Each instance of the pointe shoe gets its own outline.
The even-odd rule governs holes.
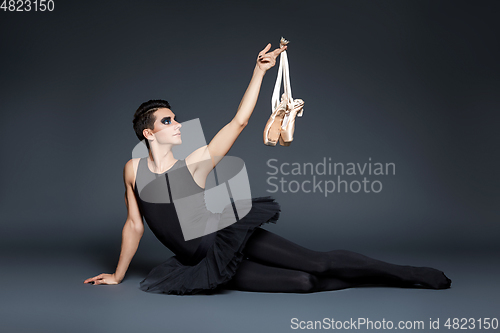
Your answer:
[[[294,99],[293,102],[288,104],[287,107],[286,114],[282,122],[280,134],[280,144],[284,146],[289,146],[293,140],[293,136],[295,128],[295,119],[298,115],[298,117],[302,117],[303,111],[304,101],[301,99]]]
[[[285,117],[287,106],[287,98],[285,94],[283,94],[281,102],[276,108],[271,115],[266,124],[263,134],[264,144],[270,146],[275,146],[279,139],[280,135],[283,118]]]
[[[279,141],[280,145],[283,146],[290,146],[291,142],[286,142],[284,141],[282,136],[280,134]]]

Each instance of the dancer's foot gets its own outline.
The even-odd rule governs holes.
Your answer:
[[[441,271],[433,268],[427,267],[413,267],[412,272],[413,279],[412,279],[414,283],[417,283],[429,288],[434,289],[445,289],[450,288],[452,281]]]

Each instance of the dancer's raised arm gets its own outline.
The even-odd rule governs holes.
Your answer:
[[[201,147],[185,159],[189,163],[195,162],[197,165],[194,172],[198,179],[205,179],[208,174],[227,153],[247,124],[256,104],[258,97],[262,81],[266,71],[275,65],[277,56],[282,52],[286,50],[286,45],[271,52],[267,53],[271,47],[270,42],[258,55],[257,62],[253,72],[253,75],[246,91],[241,101],[236,114],[233,119],[220,130],[214,137],[207,146]],[[212,163],[196,163],[211,160]]]

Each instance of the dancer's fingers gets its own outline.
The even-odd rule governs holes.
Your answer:
[[[271,47],[271,43],[268,43],[266,47],[261,51],[259,53],[259,57],[262,56],[264,56]]]
[[[273,59],[268,57],[264,57],[258,60],[260,61],[258,62],[263,63],[272,63],[273,61]]]
[[[276,56],[275,57],[277,56],[287,49],[287,45],[284,46],[280,48],[275,49],[272,53]]]
[[[84,281],[84,283],[87,283],[92,282],[102,277],[103,274],[100,274],[100,275],[90,278]]]

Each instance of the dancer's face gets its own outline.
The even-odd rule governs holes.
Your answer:
[[[175,120],[176,116],[170,109],[166,108],[162,108],[157,110],[154,114],[156,118],[154,125],[153,134],[157,141],[161,144],[181,144],[182,142],[180,128],[183,126]]]

